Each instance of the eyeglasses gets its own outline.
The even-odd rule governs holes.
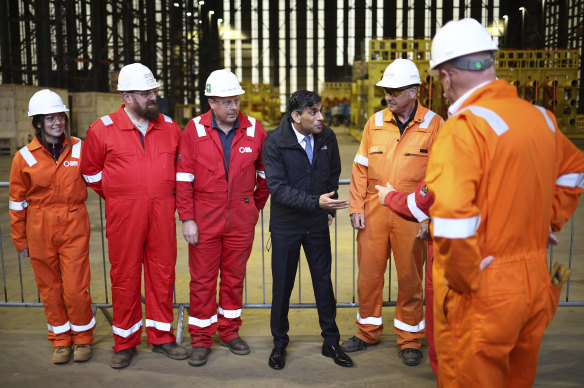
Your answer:
[[[226,107],[227,108],[232,106],[233,104],[236,108],[240,104],[241,100],[240,98],[235,98],[237,99],[227,100],[214,100],[218,103],[224,107]]]
[[[53,124],[56,121],[65,121],[66,119],[66,115],[63,113],[58,113],[60,114],[56,114],[46,115],[44,116],[45,122],[49,124]]]
[[[128,93],[136,94],[144,98],[148,98],[152,96],[155,97],[157,96],[158,90],[156,89],[151,89],[153,90],[143,91],[131,91]]]
[[[395,89],[385,88],[386,94],[390,95],[392,97],[396,98],[400,96],[403,92],[410,89],[412,87],[410,86],[407,87],[399,89]]]

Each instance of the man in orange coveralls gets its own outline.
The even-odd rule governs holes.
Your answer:
[[[208,112],[191,120],[187,125],[181,137],[177,171],[177,207],[185,240],[189,243],[189,265],[191,276],[190,288],[189,329],[192,340],[192,349],[189,361],[190,366],[200,366],[206,363],[213,340],[212,335],[218,330],[220,339],[234,354],[243,355],[248,354],[250,350],[246,342],[239,337],[238,330],[242,323],[241,316],[243,285],[247,263],[253,244],[255,228],[258,218],[258,211],[263,209],[269,195],[262,160],[262,149],[266,134],[261,124],[251,117],[239,112],[240,96],[244,93],[235,74],[225,68],[211,73],[207,79],[205,92],[211,108]],[[221,277],[219,288],[219,303],[217,304],[217,277],[220,271]]]
[[[85,154],[82,164],[82,172],[86,181],[105,201],[105,209],[112,285],[114,352],[110,365],[113,369],[128,367],[136,351],[135,347],[141,342],[142,324],[141,293],[141,273],[144,265],[146,320],[146,332],[153,351],[174,359],[184,359],[188,357],[186,350],[177,344],[172,328],[173,316],[173,297],[176,257],[175,186],[175,163],[181,130],[170,118],[158,112],[156,92],[160,85],[146,66],[136,63],[122,67],[118,80],[118,88],[125,103],[117,112],[105,116],[93,123],[87,133]]]
[[[94,338],[93,331],[96,322],[91,307],[91,298],[88,292],[90,283],[89,244],[90,229],[88,213],[84,202],[87,198],[87,187],[80,173],[80,161],[83,146],[81,140],[68,135],[68,118],[65,112],[69,111],[58,94],[46,88],[35,93],[30,100],[28,115],[33,117],[32,121],[36,134],[30,143],[19,150],[14,157],[11,169],[9,189],[9,207],[12,239],[20,256],[30,256],[31,265],[34,271],[36,284],[45,309],[48,331],[47,338],[53,343],[53,364],[69,363],[72,346],[75,361],[88,361],[91,357],[91,344]]]
[[[550,229],[557,231],[575,209],[584,187],[584,155],[559,130],[553,114],[518,97],[516,88],[496,78],[494,52],[498,49],[486,29],[472,18],[448,22],[436,35],[432,43],[430,67],[437,72],[445,94],[451,103],[449,117],[435,143],[428,167],[426,183],[436,199],[430,210],[434,243],[435,337],[438,357],[439,387],[532,387],[535,378],[538,352],[543,333],[555,313],[561,288],[552,284],[546,263],[546,246]]]
[[[414,192],[410,193],[399,192],[388,182],[385,187],[378,185],[374,186],[378,191],[380,203],[384,206],[386,206],[401,217],[407,220],[417,222],[423,222],[430,219],[429,209],[434,200],[432,194],[428,192],[425,182],[420,183]],[[433,372],[437,377],[437,359],[434,336],[433,299],[433,284],[432,280],[433,254],[433,239],[429,235],[428,242],[428,250],[425,273],[425,299],[426,307],[425,312],[426,334],[428,345],[428,354]]]
[[[380,204],[374,186],[392,182],[399,191],[412,192],[423,179],[430,150],[443,121],[438,115],[422,106],[416,98],[421,81],[415,64],[409,60],[397,59],[388,66],[381,81],[376,85],[385,88],[387,108],[374,114],[365,126],[361,143],[353,164],[350,188],[350,209],[352,226],[358,230],[358,284],[359,310],[356,323],[358,329],[356,335],[343,343],[342,347],[345,352],[359,351],[378,343],[383,330],[382,311],[384,276],[390,252],[394,253],[398,282],[398,293],[394,324],[400,356],[406,365],[415,366],[421,362],[421,341],[425,333],[422,281],[424,259],[427,247],[423,239],[427,238],[428,225],[404,220]]]

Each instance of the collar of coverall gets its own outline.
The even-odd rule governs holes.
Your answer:
[[[33,151],[43,147],[42,145],[36,136],[35,135],[29,144],[28,147],[30,151]],[[63,142],[63,146],[70,143],[69,142],[67,137],[66,135]],[[75,144],[75,143],[80,140],[75,140],[71,137],[71,144]]]

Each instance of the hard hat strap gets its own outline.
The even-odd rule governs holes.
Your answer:
[[[456,58],[448,62],[453,66],[458,69],[462,70],[475,71],[479,71],[490,68],[494,64],[495,60],[494,56],[490,56],[489,58],[481,59],[483,60],[475,59]]]

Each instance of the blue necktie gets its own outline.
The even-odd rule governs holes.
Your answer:
[[[306,145],[305,150],[307,154],[310,164],[312,164],[313,156],[313,152],[309,136],[305,136],[304,140]]]

